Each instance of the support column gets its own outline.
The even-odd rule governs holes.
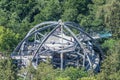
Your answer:
[[[61,27],[61,29],[62,41],[61,45],[62,43],[62,52],[64,47],[63,40],[63,24],[61,20],[59,20]],[[60,53],[61,63],[61,67],[60,65],[61,69],[62,71],[63,69],[64,62],[63,58],[64,60],[63,56],[63,52]]]
[[[61,62],[61,70],[63,70],[63,53],[60,54]]]

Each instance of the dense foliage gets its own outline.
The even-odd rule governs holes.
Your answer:
[[[16,46],[23,38],[28,31],[35,25],[41,22],[46,21],[52,21],[61,19],[64,21],[73,21],[80,24],[81,25],[87,30],[96,31],[107,31],[111,32],[114,36],[110,39],[104,40],[103,39],[101,44],[103,48],[105,56],[105,58],[102,64],[101,71],[101,72],[95,75],[94,74],[77,69],[73,68],[67,68],[65,71],[61,72],[62,71],[52,69],[52,67],[46,64],[41,64],[38,69],[40,70],[35,71],[32,69],[27,69],[31,72],[29,73],[34,73],[33,77],[35,77],[35,80],[78,80],[76,79],[85,80],[119,80],[120,78],[119,73],[120,75],[120,0],[0,0],[0,52],[6,55],[6,54],[10,54]],[[0,62],[0,80],[16,80],[18,77],[15,75],[16,71],[12,69],[14,65],[11,64],[11,60],[5,60],[1,59]],[[30,79],[31,78],[27,79],[30,80]]]

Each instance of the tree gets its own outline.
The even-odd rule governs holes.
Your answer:
[[[48,0],[50,1],[45,0],[47,1],[42,0],[38,1],[37,7],[38,6],[40,7],[38,7],[40,11],[41,12],[34,17],[35,21],[33,22],[37,23],[35,22],[40,23],[42,21],[50,21],[59,20],[60,19],[60,15],[62,11],[59,0]]]
[[[77,68],[70,67],[66,68],[63,72],[61,72],[60,76],[64,78],[65,78],[69,77],[70,79],[71,80],[76,80],[83,77],[87,77],[88,75],[89,74],[85,71],[84,70],[84,69]]]
[[[0,26],[0,51],[6,52],[9,53],[14,49],[17,44],[19,40],[18,41],[19,37],[18,39],[19,35],[20,34],[15,34],[12,30],[4,28],[3,26]]]
[[[116,41],[113,45],[115,46],[111,46],[113,47],[109,50],[108,49],[108,53],[106,53],[110,55],[106,56],[106,58],[103,63],[101,69],[101,71],[97,76],[98,79],[96,80],[119,80],[120,78],[119,76],[118,76],[120,72],[120,67],[119,69],[120,65],[120,53],[119,55],[120,51],[120,45],[119,47],[120,41]]]
[[[63,78],[61,77],[57,77],[56,80],[71,80],[70,77]]]
[[[87,15],[88,10],[89,10],[87,6],[89,6],[87,5],[91,3],[91,1],[87,0],[64,0],[63,5],[62,9],[63,7],[63,12],[61,16],[62,20],[67,21],[81,22],[79,21],[82,19],[76,19],[80,16],[79,15],[83,14],[81,15]]]
[[[55,77],[56,73],[54,69],[51,67],[53,66],[48,63],[40,63],[40,64],[37,69],[36,72],[35,76],[35,80],[55,80]]]
[[[77,18],[77,19],[80,23],[81,25],[85,27],[85,29],[94,31],[98,32],[96,31],[103,31],[101,30],[106,29],[104,27],[103,20],[100,18],[96,18],[96,11],[100,8],[98,7],[105,4],[105,0],[100,0],[102,1],[96,0],[91,0],[91,2],[87,5],[88,11],[87,10],[87,15],[79,14]]]
[[[79,79],[83,77],[87,77],[88,75],[88,73],[82,69],[79,69],[71,67],[66,68],[64,71],[62,71],[58,68],[59,69],[55,69],[52,67],[53,66],[48,63],[40,63],[35,73],[34,75],[33,73],[34,77],[33,79],[36,80],[75,80]]]
[[[16,80],[17,76],[16,72],[15,74],[15,69],[12,63],[12,60],[9,58],[5,59],[7,58],[3,59],[1,59],[0,62],[0,79],[3,80]]]
[[[120,36],[120,12],[119,14],[120,10],[120,0],[106,0],[106,4],[103,5],[98,7],[97,13],[96,14],[97,18],[102,18],[103,22],[103,23],[105,26],[106,27],[110,30],[111,30],[112,33],[115,38],[119,38]]]

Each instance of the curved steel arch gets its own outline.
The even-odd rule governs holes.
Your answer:
[[[41,31],[45,29],[51,27],[55,27],[53,26],[58,24],[57,23],[46,26],[45,26],[41,28],[36,31],[34,31],[34,29],[39,27],[45,24],[48,24],[50,22],[46,22],[44,23],[43,21],[43,23],[36,25],[35,28],[33,28],[29,31],[25,37],[18,45],[13,52],[14,53],[21,47],[22,43],[28,39],[30,37],[36,33]]]
[[[95,39],[91,38],[93,37],[91,36],[86,32],[81,29],[79,24],[77,24],[73,22],[65,22],[66,25],[77,29],[80,30],[80,31],[88,36],[98,49],[100,51],[99,55],[100,53],[100,59],[102,60],[104,57],[103,52],[96,42]],[[75,27],[76,26],[78,27]]]
[[[54,22],[56,21],[52,21],[48,22],[44,22],[37,25],[31,29],[25,37],[18,45],[11,56],[14,59],[20,59],[23,64],[18,66],[22,67],[20,66],[26,66],[32,62],[33,66],[36,68],[39,63],[46,60],[49,57],[51,59],[51,63],[52,63],[54,67],[60,67],[61,69],[61,70],[67,66],[85,67],[86,70],[88,70],[92,69],[96,71],[99,71],[100,58],[102,55],[102,51],[98,45],[96,45],[96,43],[94,39],[89,34],[82,30],[78,24],[71,22],[67,22],[63,23],[62,21]],[[76,34],[72,31],[71,27],[72,28],[76,29],[79,33],[80,34]],[[97,51],[93,48],[96,46],[99,52],[95,52]],[[31,38],[32,38],[35,37],[31,43],[29,40]],[[49,29],[50,30],[52,31],[46,32],[44,31]],[[16,55],[13,53],[17,53]],[[80,37],[83,36],[85,37]],[[55,43],[52,42],[54,41]],[[84,40],[85,39],[87,40]]]
[[[58,24],[58,22],[54,21],[46,21],[48,22],[44,22],[37,25],[30,30],[26,36],[30,35],[31,32],[35,30],[35,29],[40,27],[41,26],[48,24]]]

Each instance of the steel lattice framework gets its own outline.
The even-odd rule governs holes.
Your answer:
[[[42,62],[46,62],[49,57],[50,60],[52,65],[56,68],[61,68],[61,70],[68,66],[81,67],[85,67],[86,70],[88,70],[92,69],[96,71],[100,71],[99,70],[100,61],[102,57],[102,51],[95,41],[95,35],[94,37],[90,35],[81,29],[79,25],[73,22],[62,22],[60,19],[57,23],[57,21],[50,21],[41,23],[37,25],[30,30],[25,37],[18,45],[11,55],[11,56],[13,59],[20,60],[20,62],[18,61],[17,62],[18,67],[27,67],[31,62],[35,69],[37,69],[37,65],[41,63]]]

